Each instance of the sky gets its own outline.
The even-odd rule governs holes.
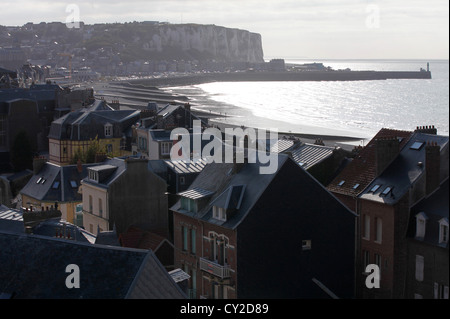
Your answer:
[[[160,21],[174,24],[183,23],[213,24],[226,27],[242,29],[261,34],[265,58],[343,59],[449,59],[449,0],[443,0],[126,0],[56,0],[52,1],[34,0],[0,0],[0,25],[21,26],[28,22],[66,22],[78,15],[85,24],[142,21]]]

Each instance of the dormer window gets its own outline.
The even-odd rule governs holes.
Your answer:
[[[105,137],[112,137],[113,129],[113,125],[108,123],[109,124],[105,124],[104,129]]]
[[[218,219],[216,220],[226,221],[226,213],[225,209],[220,207],[214,206],[213,207],[213,218]]]
[[[422,240],[425,236],[426,226],[426,220],[428,219],[427,215],[423,212],[420,212],[420,213],[416,215],[416,238],[421,238]]]
[[[88,172],[88,176],[91,181],[98,182],[98,172],[90,169]]]
[[[449,236],[449,223],[447,218],[441,218],[443,219],[439,220],[439,244],[445,244],[448,242]]]

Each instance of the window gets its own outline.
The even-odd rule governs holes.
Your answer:
[[[93,209],[93,200],[91,195],[89,195],[89,213],[92,213]]]
[[[191,229],[191,253],[195,255],[196,253],[196,231],[195,229]]]
[[[449,299],[449,287],[445,285],[435,282],[434,285],[434,298],[437,299]]]
[[[439,244],[444,244],[448,242],[449,236],[449,223],[447,218],[442,218],[439,222],[440,226],[439,227]]]
[[[380,270],[380,275],[381,273],[381,268],[382,260],[381,255],[375,253],[374,255],[375,263],[379,268]]]
[[[363,233],[363,238],[367,240],[370,240],[370,216],[366,215],[364,215]]]
[[[55,181],[53,184],[52,188],[54,189],[58,189],[60,184],[60,182],[59,181]]]
[[[382,186],[378,184],[374,186],[373,186],[370,191],[370,192],[374,193]]]
[[[303,240],[302,243],[302,250],[311,250],[311,240]]]
[[[213,218],[220,220],[226,221],[226,210],[223,208],[215,206],[213,206]]]
[[[415,150],[420,150],[424,143],[422,142],[415,142],[410,148],[410,149]]]
[[[188,249],[188,231],[187,227],[183,226],[182,229],[182,243],[183,251],[187,251]]]
[[[105,137],[111,137],[113,134],[112,135],[113,127],[112,125],[108,123],[108,124],[105,125],[104,128]]]
[[[422,240],[425,236],[426,228],[426,221],[428,218],[424,212],[420,212],[420,213],[416,215],[416,233],[415,237],[418,238],[422,238]]]
[[[389,187],[386,187],[382,193],[382,195],[386,196],[387,195],[391,192],[392,188],[393,187],[387,186]]]
[[[103,212],[102,199],[100,198],[98,199],[99,211],[99,216],[102,217],[103,217]]]
[[[169,155],[170,153],[171,143],[169,142],[165,142],[161,143],[161,154],[164,155]]]
[[[107,153],[111,154],[112,152],[113,154],[113,146],[112,144],[108,144],[106,145]]]
[[[180,185],[185,185],[185,177],[180,177]]]
[[[70,182],[72,188],[77,188],[78,186],[76,181],[72,180]]]
[[[365,250],[363,252],[363,258],[364,268],[365,270],[370,263],[370,252]]]
[[[424,278],[424,257],[419,255],[416,255],[415,275],[415,279],[418,281],[422,282]]]
[[[376,228],[375,233],[376,235],[375,242],[380,243],[382,242],[382,219],[378,217],[376,217],[375,220],[375,226]]]
[[[90,180],[97,182],[98,182],[98,172],[93,170],[89,170],[89,171],[88,175]]]

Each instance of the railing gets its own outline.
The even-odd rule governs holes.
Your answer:
[[[222,279],[231,277],[230,276],[230,269],[228,265],[221,265],[213,261],[200,257],[200,269],[211,274],[216,276],[222,278]]]

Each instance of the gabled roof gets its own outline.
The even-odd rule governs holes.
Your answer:
[[[177,299],[186,297],[165,269],[151,250],[143,250],[88,244],[33,235],[13,234],[0,231],[0,263],[2,267],[0,274],[0,293],[8,294],[14,298],[23,299],[35,298],[42,299],[121,299],[125,298],[154,299]],[[80,287],[76,289],[69,289],[66,285],[66,280],[71,273],[66,272],[67,265],[77,265],[80,270]]]
[[[395,204],[425,172],[425,166],[418,163],[425,163],[425,145],[429,142],[436,143],[441,149],[448,145],[449,137],[436,135],[427,134],[415,132],[395,160],[385,169],[381,175],[376,178],[370,183],[367,186],[359,196],[361,198],[385,203],[391,205]],[[418,149],[413,145],[420,145],[424,146]],[[372,191],[377,184],[376,190]]]
[[[400,141],[400,150],[404,147],[414,133],[411,131],[404,131],[382,128],[372,139],[356,156],[334,180],[326,187],[333,192],[351,196],[356,196],[370,184],[376,176],[376,142],[378,139],[393,138],[398,138]]]

